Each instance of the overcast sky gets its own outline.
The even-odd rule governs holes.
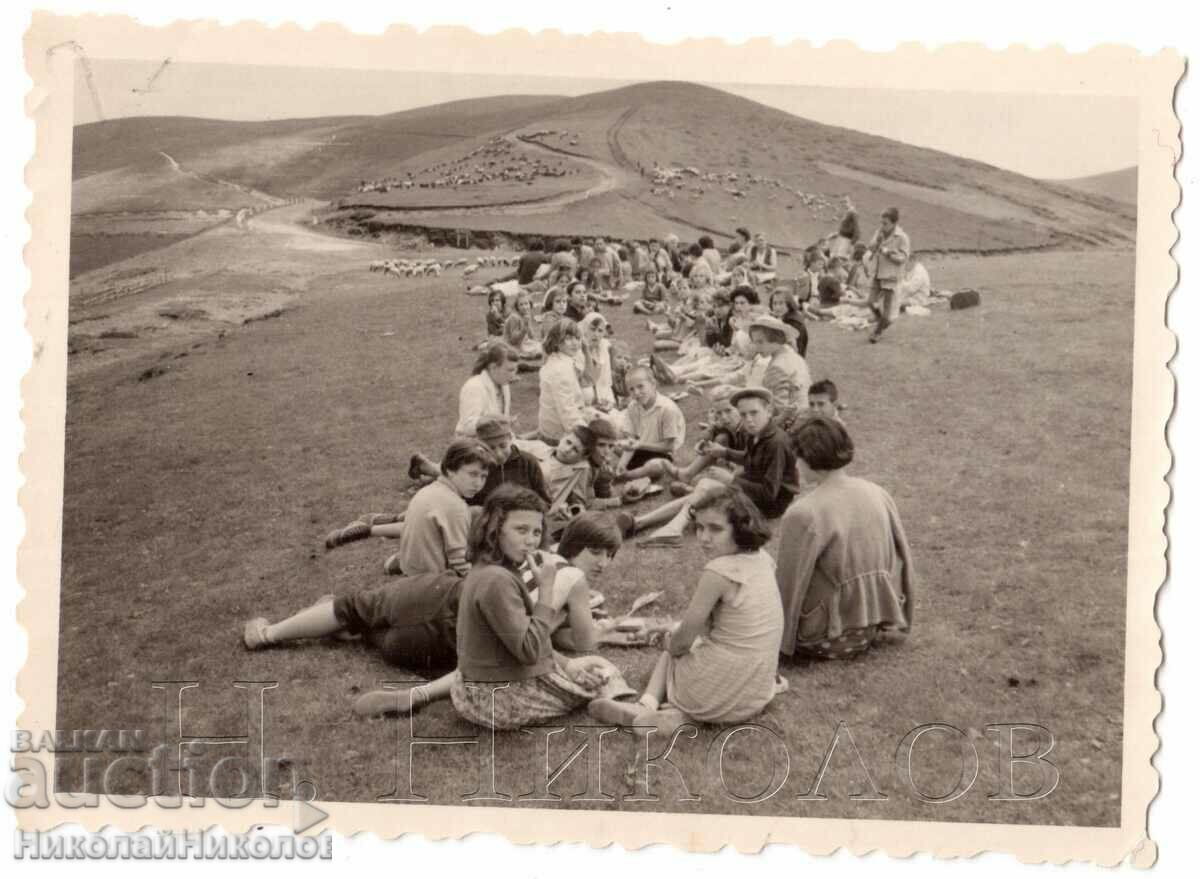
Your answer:
[[[1039,178],[1072,178],[1136,165],[1137,99],[1118,95],[1046,94],[850,88],[807,85],[760,85],[711,82],[715,86],[799,116],[965,156]],[[388,113],[458,99],[512,93],[576,95],[616,87],[634,81],[596,78],[235,65],[92,59],[92,76],[103,118],[143,115],[180,115],[227,119],[254,119]],[[100,118],[80,66],[77,71],[76,118],[80,124]]]

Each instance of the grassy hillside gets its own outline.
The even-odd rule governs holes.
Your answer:
[[[215,176],[275,195],[327,197],[343,194],[362,179],[388,175],[393,167],[418,154],[495,130],[524,124],[559,98],[539,96],[504,96],[454,102],[377,117],[344,117],[256,122],[236,122],[170,117],[120,119],[79,126],[75,129],[73,180],[100,172],[140,166],[165,152],[190,171]],[[182,203],[161,206],[165,208],[189,207]]]
[[[673,230],[688,240],[710,230],[724,239],[736,225],[765,230],[774,243],[796,251],[832,230],[848,205],[860,211],[868,235],[880,210],[893,205],[901,209],[901,223],[921,250],[1013,250],[1059,246],[1124,245],[1134,240],[1135,210],[1107,194],[1029,178],[962,158],[800,118],[716,89],[682,82],[650,82],[574,98],[507,96],[459,101],[383,116],[235,123],[188,119],[132,119],[81,126],[76,133],[76,202],[90,211],[118,210],[96,192],[111,192],[113,203],[158,210],[239,207],[238,187],[272,197],[308,196],[377,211],[373,228],[418,221],[427,226],[559,233],[600,232],[614,237],[660,235]],[[158,180],[160,153],[170,155],[183,170],[219,184],[215,191],[192,182]],[[390,181],[387,192],[361,192],[361,181]],[[99,185],[98,174],[115,175],[121,186]]]
[[[537,119],[515,133],[562,152],[604,163],[622,178],[615,195],[567,205],[553,217],[504,210],[491,217],[481,211],[422,214],[424,224],[499,229],[521,233],[556,231],[644,236],[674,231],[688,239],[708,230],[729,235],[738,224],[766,230],[772,242],[797,250],[832,230],[848,205],[854,205],[868,226],[883,207],[897,206],[916,247],[928,250],[1004,250],[1055,246],[1129,243],[1134,233],[1134,212],[1110,200],[954,156],[800,118],[712,88],[674,81],[636,85],[557,102]],[[403,208],[434,207],[434,201],[415,191],[390,202]],[[405,211],[378,213],[376,223],[403,223],[412,219]],[[381,203],[349,193],[342,203],[378,207]],[[439,162],[452,161],[453,145],[438,152]],[[426,156],[418,156],[407,166],[414,170]],[[463,144],[460,157],[476,144]]]
[[[1126,205],[1137,205],[1138,170],[1135,166],[1111,172],[1083,177],[1057,181],[1062,186],[1111,199]]]

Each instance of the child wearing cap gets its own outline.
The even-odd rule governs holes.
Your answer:
[[[795,348],[795,329],[773,316],[758,316],[750,322],[749,333],[759,355],[768,358],[768,363],[762,379],[762,385],[770,392],[777,417],[785,424],[799,411],[808,408],[808,391],[811,380],[807,364]]]
[[[472,506],[482,506],[490,495],[502,484],[513,484],[533,491],[546,502],[550,503],[550,495],[539,463],[534,456],[516,446],[510,420],[501,416],[486,416],[477,421],[476,436],[493,454],[495,461],[488,471],[482,490],[468,501]]]

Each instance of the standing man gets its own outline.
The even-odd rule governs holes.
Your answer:
[[[874,257],[875,266],[869,305],[876,315],[876,326],[868,340],[875,344],[899,314],[899,304],[896,290],[904,268],[911,255],[911,246],[907,234],[898,226],[899,212],[896,207],[889,207],[881,213],[880,227],[874,234],[868,246]]]

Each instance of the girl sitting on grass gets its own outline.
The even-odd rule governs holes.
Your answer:
[[[845,660],[867,650],[875,644],[907,633],[911,627],[915,576],[909,544],[895,503],[888,492],[874,483],[847,475],[844,468],[854,459],[854,445],[844,426],[836,419],[820,416],[798,423],[790,433],[800,483],[815,486],[790,506],[782,518],[778,582],[785,615],[782,652],[790,656]]]
[[[503,341],[504,327],[507,316],[507,302],[503,293],[498,290],[494,290],[488,294],[488,309],[486,317],[487,338],[477,346],[477,350],[482,350],[495,341]]]
[[[669,638],[667,648],[660,656],[642,696],[635,703],[604,696],[589,703],[589,714],[602,722],[652,727],[668,735],[685,722],[732,723],[743,721],[761,712],[776,694],[778,657],[785,622],[773,561],[763,549],[771,533],[754,503],[738,487],[728,486],[710,492],[692,506],[691,516],[699,546],[709,560],[681,621]]]
[[[522,290],[516,297],[513,311],[506,320],[504,328],[506,342],[517,351],[519,356],[519,370],[524,371],[536,371],[544,361],[544,353],[541,343],[541,326],[534,316],[532,302],[528,293]]]
[[[795,347],[801,357],[806,357],[808,342],[808,333],[804,317],[790,294],[783,289],[776,289],[769,295],[769,313],[794,329],[796,333]]]
[[[436,678],[429,683],[402,690],[377,690],[363,695],[355,702],[355,713],[366,716],[388,713],[410,713],[436,700],[449,698],[457,659],[457,620],[463,580],[452,572],[406,578],[344,596],[325,596],[315,604],[273,625],[261,617],[247,622],[242,639],[248,650],[262,649],[304,640],[360,636],[391,665]],[[594,624],[590,609],[597,594],[592,590],[621,545],[620,530],[602,514],[587,512],[571,523],[563,534],[558,555],[546,554],[555,567],[552,604],[557,608],[552,626],[554,643],[568,650],[592,651],[609,627]],[[522,578],[533,578],[526,569]]]
[[[400,539],[400,549],[384,563],[387,573],[410,576],[452,570],[465,577],[470,567],[466,557],[467,538],[471,515],[466,501],[481,492],[494,459],[492,452],[479,439],[456,439],[448,447],[442,460],[438,479],[417,491],[405,512],[404,521],[373,525],[364,521],[357,521],[330,534],[326,540],[326,548],[332,548],[374,536]]]
[[[666,290],[659,281],[657,272],[652,269],[645,272],[643,278],[643,288],[641,297],[633,306],[633,313],[638,314],[658,314],[664,310],[665,304]]]
[[[456,624],[458,670],[427,684],[405,690],[380,690],[362,695],[355,704],[356,713],[366,716],[385,713],[409,713],[449,695],[461,716],[483,727],[509,729],[561,716],[602,694],[614,698],[633,694],[614,665],[596,655],[567,660],[553,650],[552,637],[569,650],[594,650],[601,633],[591,620],[589,585],[600,577],[620,545],[620,532],[601,515],[587,512],[571,523],[559,544],[560,557],[541,551],[543,504],[531,491],[506,485],[490,497],[471,533],[471,554],[475,566],[461,586]],[[526,577],[535,588],[528,591]]]

